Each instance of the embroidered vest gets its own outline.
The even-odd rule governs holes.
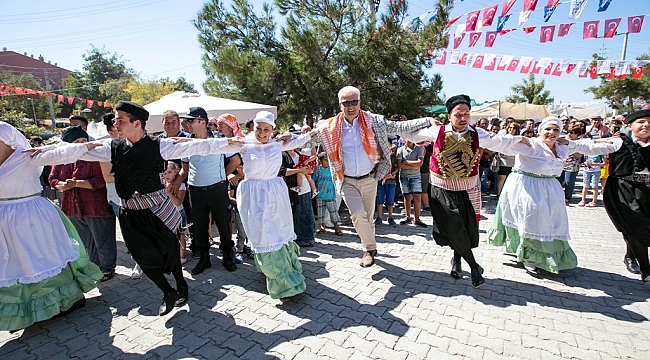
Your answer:
[[[112,169],[115,179],[115,185],[118,196],[123,199],[130,199],[136,191],[140,194],[146,194],[160,190],[164,188],[160,180],[160,173],[164,171],[164,161],[160,154],[160,147],[158,139],[153,139],[146,135],[144,138],[129,147],[124,139],[116,139],[111,142],[111,157]]]
[[[455,191],[470,189],[476,185],[480,156],[478,134],[474,131],[467,131],[460,139],[456,139],[455,135],[451,132],[445,132],[445,127],[441,125],[436,142],[433,145],[433,153],[430,160],[430,170],[431,174],[430,181],[432,185]]]
[[[621,139],[624,141],[622,147],[617,151],[609,155],[609,174],[617,177],[629,176],[646,168],[650,168],[650,147],[642,147],[633,141],[631,137],[621,134]]]

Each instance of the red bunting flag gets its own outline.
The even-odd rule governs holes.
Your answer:
[[[529,65],[522,65],[520,69],[520,73],[525,74],[529,73],[532,67],[538,63],[532,61],[527,64]]]
[[[462,15],[458,15],[458,16],[453,17],[455,18],[450,19],[447,25],[447,27],[451,27],[454,23],[460,19]]]
[[[476,45],[479,40],[481,36],[482,32],[471,32],[469,35],[469,42],[468,47],[472,47]]]
[[[468,55],[467,53],[463,53],[459,60],[458,64],[464,66],[466,66],[468,57]]]
[[[477,10],[472,12],[468,13],[466,20],[466,31],[471,32],[476,30],[476,26],[479,18],[480,10]]]
[[[621,19],[622,18],[617,18],[619,19],[611,19],[605,20],[604,27],[604,38],[613,38],[620,23]]]
[[[557,76],[561,76],[562,74],[561,63],[557,63],[554,67],[551,73],[551,75]]]
[[[558,4],[560,0],[548,0],[547,7],[550,8],[554,7]]]
[[[496,4],[491,6],[484,9],[483,11],[483,15],[482,26],[485,27],[491,26],[495,17],[496,11],[498,7],[498,4]]]
[[[499,32],[499,34],[503,36],[504,35],[510,32],[517,30],[516,28],[512,28],[510,29],[504,29]]]
[[[70,96],[67,96],[67,100],[68,104],[72,105],[73,101],[74,101],[74,97]]]
[[[465,33],[463,33],[459,36],[454,38],[454,44],[453,48],[456,49],[459,47],[463,40],[465,36]]]
[[[552,42],[555,29],[555,25],[550,25],[552,26],[542,26],[540,32],[540,43]]]
[[[557,36],[559,37],[563,37],[567,35],[568,35],[570,29],[573,24],[574,23],[569,23],[567,24],[560,24],[558,29]]]
[[[38,97],[42,97],[44,94],[44,92],[39,90],[38,92],[37,90],[37,94],[40,96]]]
[[[24,94],[24,90],[20,87],[14,87],[14,93],[18,95],[22,95]]]
[[[576,65],[577,64],[569,63],[567,66],[566,73],[569,74],[575,69]]]
[[[597,38],[598,34],[600,20],[596,20],[594,21],[588,21],[584,23],[583,34],[583,39],[593,38]]]
[[[485,70],[494,71],[497,63],[497,59],[494,55],[491,60],[484,68]]]
[[[509,65],[508,66],[507,71],[515,71],[518,65],[520,60],[518,59],[514,59],[512,60],[511,60]]]
[[[512,8],[516,2],[518,0],[506,0],[503,5],[502,7],[502,11],[501,16],[504,17],[505,17]]]
[[[446,63],[447,51],[445,50],[440,50],[436,56],[435,60],[435,64],[442,65],[443,65]],[[101,106],[100,104],[99,106]]]
[[[590,76],[593,80],[594,79],[597,77],[598,71],[597,66],[593,65],[591,65],[589,70]]]
[[[111,106],[111,103],[107,101],[105,103],[104,101],[104,106],[108,108],[112,107]]]
[[[481,68],[483,67],[484,55],[478,55],[475,59],[473,64],[472,65],[473,68]]]
[[[552,73],[553,67],[553,62],[550,62],[544,69],[544,74],[546,75],[550,75]]]
[[[628,33],[639,33],[641,30],[643,24],[644,16],[646,15],[638,15],[640,16],[636,16],[628,17]]]
[[[541,70],[542,69],[538,66],[538,62],[534,62],[533,67],[532,73],[535,74],[539,74]]]
[[[523,30],[526,34],[532,33],[535,29],[537,27],[524,27]]]
[[[525,0],[523,10],[524,12],[531,11],[531,12],[535,10],[537,4],[537,0]]]
[[[59,94],[58,96],[57,94],[57,101],[60,102],[64,102],[64,96]]]
[[[643,69],[641,66],[637,66],[636,68],[635,66],[633,73],[633,77],[634,79],[638,79],[642,77],[643,73]]]
[[[503,63],[503,59],[502,58],[497,67],[498,72],[499,71],[506,71],[504,70],[508,67],[508,63],[507,62]]]
[[[92,108],[94,103],[94,100],[87,100],[87,108]]]
[[[485,43],[485,47],[492,47],[497,36],[497,32],[495,31],[487,31],[486,34]]]

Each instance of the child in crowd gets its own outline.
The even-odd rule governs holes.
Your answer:
[[[232,224],[237,233],[235,263],[239,264],[243,263],[242,254],[246,254],[250,259],[254,258],[254,254],[251,250],[241,219],[237,206],[236,194],[238,185],[234,185],[231,183],[228,184],[228,194],[231,206],[232,220]],[[241,174],[243,174],[243,166],[240,165],[237,170]]]
[[[339,236],[343,234],[339,227],[340,218],[336,206],[336,193],[335,186],[329,166],[329,163],[326,152],[323,152],[318,155],[319,165],[313,172],[311,176],[312,182],[314,182],[318,190],[316,193],[317,209],[317,225],[319,228],[318,232],[322,233],[326,231],[325,223],[324,222],[326,209],[329,213],[330,219],[334,225],[335,233]]]
[[[290,188],[298,193],[302,187],[303,178],[306,178],[309,183],[312,195],[312,198],[317,197],[318,191],[315,183],[311,176],[315,169],[316,165],[316,156],[311,153],[311,149],[306,148],[296,152],[299,154],[299,161],[294,167],[295,169],[299,169],[303,167],[307,167],[310,169],[309,174],[310,176],[297,176],[297,186]]]
[[[386,204],[388,215],[387,221],[390,226],[394,227],[397,225],[393,218],[393,213],[395,194],[397,184],[396,177],[399,171],[396,152],[398,147],[393,143],[390,148],[391,171],[379,182],[378,180],[376,205],[377,209],[377,216],[374,223],[376,226],[382,224],[383,210],[384,203]]]
[[[591,156],[586,156],[583,171],[583,182],[582,199],[578,204],[578,206],[582,206],[593,207],[597,206],[598,189],[600,178],[601,167],[607,164],[607,155],[589,155]],[[592,202],[586,204],[586,198],[589,189],[591,189],[593,194]]]
[[[180,250],[180,260],[181,264],[185,264],[187,262],[186,255],[187,241],[186,237],[188,237],[189,233],[186,214],[183,207],[183,202],[186,192],[186,185],[181,182],[179,190],[175,195],[173,192],[172,183],[180,171],[179,167],[175,161],[167,161],[167,168],[161,175],[161,181],[165,187],[166,192],[170,199],[176,207],[179,212],[180,212],[182,221],[179,234]]]

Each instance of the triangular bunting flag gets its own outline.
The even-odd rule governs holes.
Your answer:
[[[505,25],[510,16],[510,14],[503,16],[499,16],[497,23],[497,27],[496,30],[497,32],[501,32],[501,31]]]
[[[476,26],[478,21],[479,13],[480,15],[480,10],[477,10],[472,12],[468,13],[466,20],[466,31],[470,32],[476,30]]]
[[[469,35],[469,42],[468,47],[472,47],[476,45],[479,40],[481,36],[482,32],[471,32]]]
[[[497,32],[495,31],[488,31],[486,32],[485,43],[485,47],[492,47],[497,36]]]
[[[578,19],[582,13],[586,5],[588,0],[571,0],[571,3],[569,15],[569,19]]]
[[[622,18],[617,18],[619,19],[611,19],[605,20],[604,27],[604,38],[613,38],[620,23],[621,19]]]
[[[599,0],[598,12],[602,12],[606,11],[610,4],[612,0]]]
[[[498,3],[483,10],[483,15],[482,26],[485,27],[491,26],[495,17],[496,11],[498,7]]]

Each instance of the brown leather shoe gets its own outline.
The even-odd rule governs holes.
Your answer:
[[[342,236],[343,234],[343,233],[338,224],[335,223],[334,225],[335,233],[338,236]]]
[[[364,251],[360,264],[361,267],[369,267],[373,265],[374,263],[374,258],[377,254],[377,250],[373,250],[369,251]]]

